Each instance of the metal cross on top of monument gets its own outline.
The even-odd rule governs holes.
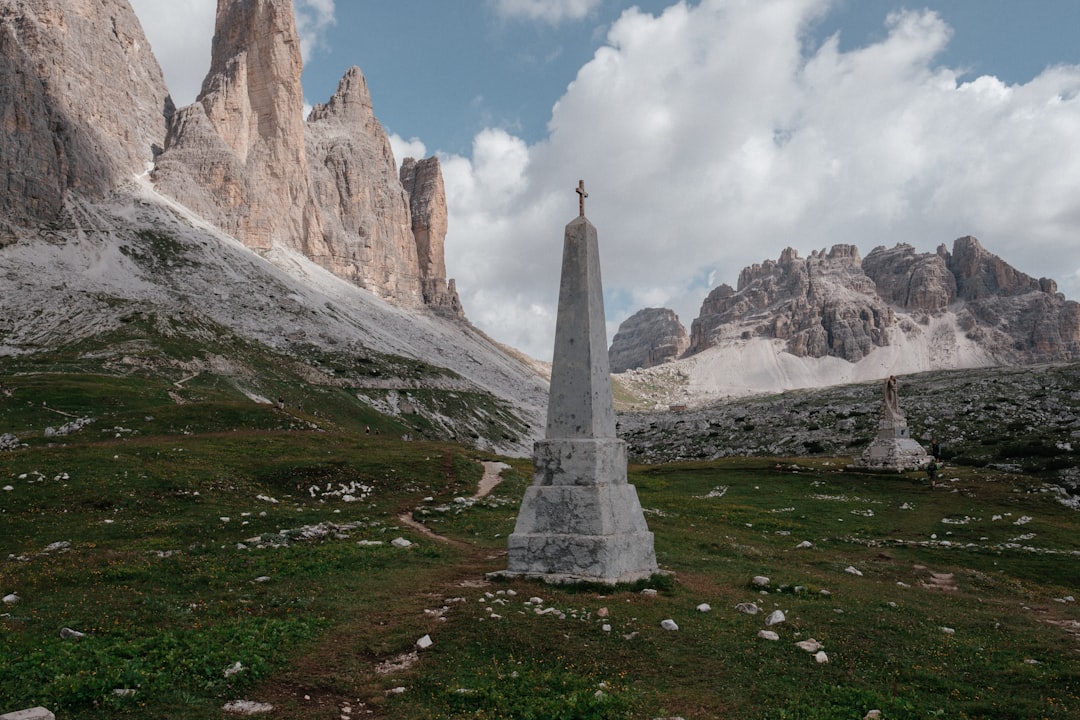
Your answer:
[[[625,442],[617,438],[607,347],[603,295],[596,228],[584,217],[585,182],[578,181],[579,215],[566,226],[545,438],[534,445],[534,480],[526,491],[508,547],[508,568],[498,576],[539,578],[548,582],[592,582],[611,584],[636,581],[658,573],[652,533],[648,529],[635,487],[627,482],[627,451]]]

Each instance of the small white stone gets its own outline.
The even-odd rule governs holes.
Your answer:
[[[226,523],[230,522],[230,517],[224,516],[220,517],[219,516],[219,520],[224,523]]]
[[[671,619],[666,619],[661,622],[661,627],[666,630],[673,631],[677,631],[679,628],[675,621]]]
[[[809,638],[809,639],[795,643],[796,647],[810,653],[815,653],[822,649],[822,644],[813,638]]]
[[[829,662],[827,654],[823,651],[818,651],[814,656],[815,661],[820,664],[825,664]]]
[[[389,695],[402,694],[406,691],[406,688],[402,686],[398,686],[385,691],[385,694]]]
[[[785,622],[786,617],[782,610],[775,610],[767,616],[765,620],[766,627]]]
[[[405,548],[409,547],[413,544],[406,539],[402,537],[398,537],[391,541],[392,545],[399,548]]]
[[[939,627],[943,633],[950,635],[954,635],[956,631],[952,628],[944,626]]]
[[[8,491],[9,492],[14,490],[14,487],[10,485],[5,485],[3,488],[4,491]]]
[[[238,700],[230,702],[223,706],[223,711],[227,713],[242,715],[251,715],[271,712],[274,708],[272,705],[248,700]]]
[[[775,631],[767,630],[760,630],[757,636],[762,639],[772,641],[779,641],[779,636]]]
[[[848,566],[844,571],[848,573],[857,576],[862,577],[863,573],[859,570],[853,566]]]
[[[735,609],[739,612],[750,615],[756,615],[760,610],[756,604],[752,603],[740,603],[735,606]]]
[[[699,612],[705,613],[706,612],[710,612],[712,608],[709,604],[705,603],[697,605],[696,610]]]
[[[422,650],[428,649],[434,644],[432,638],[431,640],[430,635],[425,635],[418,639],[415,644],[418,648]]]
[[[658,592],[656,589],[650,588],[646,588],[641,591],[641,595],[648,597],[653,597],[657,596]]]
[[[243,671],[245,669],[241,662],[238,661],[233,665],[227,668],[223,672],[223,677],[227,678],[238,673]]]
[[[808,549],[814,547],[812,542],[808,541],[801,541],[796,547],[796,549]]]
[[[751,583],[756,587],[763,588],[767,588],[770,583],[770,578],[763,576],[756,576],[752,578]]]
[[[13,593],[6,595],[2,598],[3,603],[11,605],[17,603],[22,599],[17,595]]]
[[[268,576],[260,576],[256,578],[255,578],[253,582],[260,583],[264,583],[269,581],[272,579]]]
[[[606,623],[602,625],[602,631],[605,632],[611,632],[612,628],[613,627],[609,624]]]
[[[882,716],[882,711],[875,709],[871,710],[865,715],[863,720],[881,720]]]
[[[530,598],[527,602],[527,604],[536,605],[543,605],[543,599],[535,596]]]

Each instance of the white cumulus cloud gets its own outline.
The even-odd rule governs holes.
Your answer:
[[[968,233],[1022,271],[1035,276],[1056,276],[1070,298],[1078,294],[1080,199],[1074,180],[1080,176],[1080,66],[1054,66],[1024,84],[1008,85],[993,77],[968,78],[937,61],[954,31],[931,11],[908,11],[884,17],[882,40],[844,52],[835,36],[819,46],[808,45],[810,27],[828,8],[828,0],[777,0],[751,3],[704,0],[698,4],[677,3],[656,17],[633,9],[624,13],[552,111],[547,138],[531,146],[499,130],[478,134],[472,156],[443,162],[451,215],[446,258],[470,317],[493,336],[545,359],[550,356],[563,226],[577,215],[576,181],[584,178],[588,190],[587,215],[598,228],[609,328],[644,306],[671,306],[688,327],[708,291],[721,281],[734,285],[742,268],[793,247],[804,254],[839,243],[855,244],[864,255],[878,245],[908,243],[925,253]]]
[[[600,5],[601,0],[489,0],[496,14],[501,17],[513,19],[539,20],[553,25],[569,20],[579,20],[586,17]]]

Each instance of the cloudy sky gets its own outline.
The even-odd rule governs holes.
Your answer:
[[[446,259],[470,319],[492,336],[544,360],[551,357],[563,229],[577,214],[576,182],[586,180],[588,217],[598,227],[609,331],[641,307],[671,307],[688,328],[708,291],[723,282],[735,286],[741,268],[794,247],[803,256],[838,243],[855,244],[864,256],[877,246],[907,243],[925,253],[966,234],[1029,275],[1053,277],[1069,299],[1080,299],[1080,42],[1080,4],[1074,0],[703,0],[691,2],[599,0],[295,0],[305,55],[304,90],[309,103],[326,101],[349,66],[358,65],[367,77],[377,116],[391,135],[397,157],[440,155],[451,209]],[[209,62],[215,0],[132,0],[178,105],[193,101]]]

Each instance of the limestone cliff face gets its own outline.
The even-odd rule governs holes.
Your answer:
[[[130,6],[123,0],[0,0],[0,191],[0,215],[19,223],[50,219],[59,212],[69,191],[95,199],[134,175],[143,172],[164,143],[166,123],[174,109],[157,62]]]
[[[644,308],[621,323],[609,350],[609,365],[613,373],[620,373],[631,369],[652,367],[679,358],[689,348],[689,338],[685,328],[674,311],[666,308]]]
[[[331,271],[386,298],[408,306],[420,306],[423,302],[417,244],[412,231],[408,196],[398,180],[396,166],[388,137],[374,115],[366,81],[359,69],[353,66],[343,77],[334,96],[327,103],[314,106],[306,125],[307,154],[317,203],[325,220],[326,240],[329,251],[327,266]]]
[[[179,110],[170,126],[164,153],[159,158],[153,175],[159,189],[206,217],[253,249],[266,250],[276,245],[295,248],[326,267],[330,255],[307,169],[302,116],[303,96],[300,81],[302,63],[291,0],[219,0],[210,69],[195,104]]]
[[[856,361],[870,353],[874,347],[888,344],[887,328],[895,322],[893,311],[877,293],[873,282],[863,273],[858,249],[850,245],[837,245],[828,251],[815,251],[804,260],[791,248],[786,249],[776,262],[770,261],[743,269],[737,291],[725,285],[713,291],[703,303],[700,315],[692,324],[689,353],[696,353],[726,339],[765,337],[785,340],[788,352],[800,357],[834,356]]]
[[[406,158],[402,163],[399,178],[409,198],[412,233],[415,239],[424,304],[449,317],[465,318],[453,279],[447,280],[445,262],[445,239],[448,227],[448,212],[440,162],[436,156],[418,161],[413,158]]]
[[[911,245],[901,244],[889,249],[877,247],[860,261],[858,251],[851,245],[838,245],[802,261],[794,250],[786,249],[778,260],[748,267],[741,274],[737,291],[724,284],[710,292],[692,326],[690,354],[726,342],[761,337],[786,340],[786,350],[797,356],[835,356],[855,363],[879,347],[888,344],[890,332],[917,333],[931,318],[951,314],[959,330],[1000,362],[1016,364],[1080,359],[1080,304],[1064,299],[1053,280],[1031,278],[981,247],[974,237],[957,238],[950,253],[942,244],[935,253],[916,253]]]

